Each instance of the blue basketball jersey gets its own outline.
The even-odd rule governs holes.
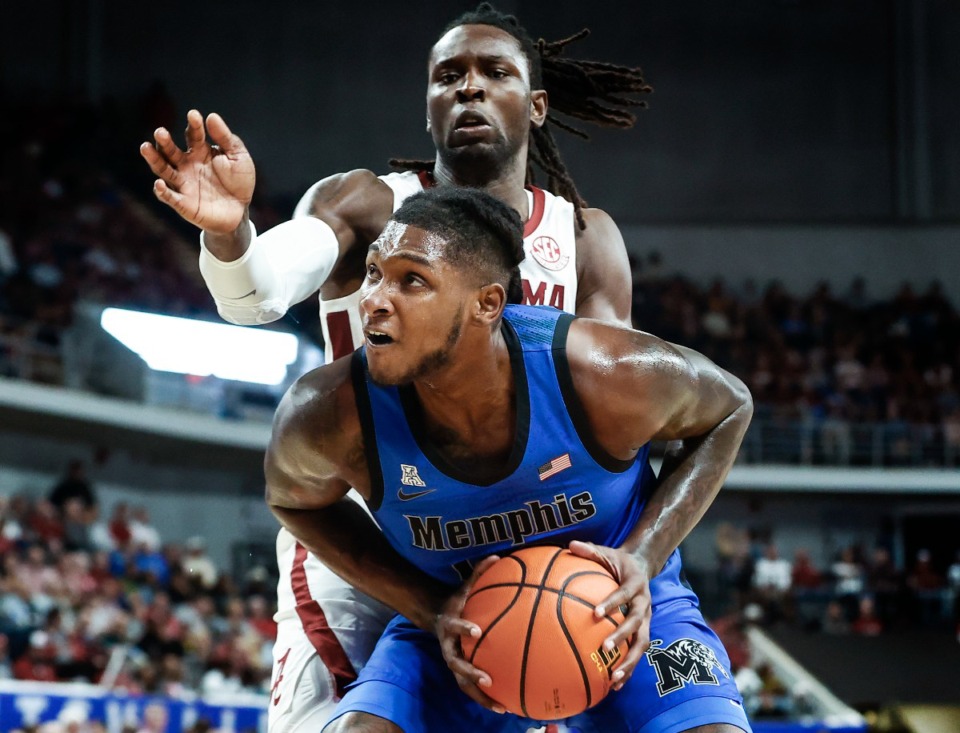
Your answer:
[[[491,554],[505,554],[530,543],[564,544],[575,538],[618,547],[634,528],[655,481],[645,445],[632,461],[619,461],[606,454],[594,441],[573,386],[566,354],[566,338],[573,316],[548,308],[510,305],[505,312],[503,328],[516,385],[516,424],[513,451],[499,474],[481,484],[451,465],[427,438],[411,388],[379,387],[370,382],[363,350],[354,353],[353,375],[371,480],[370,507],[395,550],[438,579],[458,586],[475,562]],[[663,570],[650,583],[653,611],[650,624],[651,646],[623,689],[566,722],[574,729],[589,733],[675,733],[699,725],[726,723],[750,731],[723,646],[702,619],[695,594],[681,581],[679,552],[674,551]],[[497,715],[464,696],[442,656],[436,636],[398,615],[388,626],[356,682],[349,687],[333,718],[359,711],[391,721],[402,730],[420,733],[444,733],[451,730],[486,730],[501,733],[524,733],[532,721],[511,714]]]
[[[365,348],[355,353],[353,376],[371,481],[370,509],[392,546],[409,561],[439,580],[458,586],[469,575],[473,564],[492,554],[506,554],[527,544],[565,544],[574,539],[615,547],[623,543],[636,523],[656,480],[648,461],[649,445],[643,446],[633,460],[623,461],[608,455],[593,438],[572,383],[566,352],[566,338],[573,316],[551,308],[509,305],[504,314],[503,334],[509,349],[516,390],[516,423],[513,449],[500,474],[481,484],[449,462],[427,437],[412,387],[381,387],[372,382],[366,369]],[[682,597],[696,602],[694,594],[680,580],[679,554],[675,552],[661,574],[650,584],[655,604]]]

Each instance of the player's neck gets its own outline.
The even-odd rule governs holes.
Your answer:
[[[480,176],[464,174],[450,166],[444,164],[442,160],[437,159],[432,175],[438,185],[452,185],[479,188],[494,196],[513,208],[520,214],[524,222],[530,217],[528,198],[525,190],[526,170],[518,164],[500,167],[489,175]]]
[[[462,436],[485,436],[492,416],[498,413],[507,416],[514,414],[514,381],[510,360],[510,354],[499,328],[491,336],[490,343],[481,344],[461,342],[453,359],[438,371],[414,382],[413,386],[427,426],[443,426]],[[466,443],[473,442],[467,437]]]

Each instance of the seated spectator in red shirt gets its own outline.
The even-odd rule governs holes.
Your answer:
[[[870,596],[865,596],[860,599],[858,616],[854,620],[851,626],[851,631],[856,634],[867,636],[875,636],[880,634],[883,629],[883,625],[876,613],[874,601]]]
[[[48,499],[38,499],[29,514],[28,523],[29,529],[36,538],[45,544],[59,545],[64,537],[64,526],[56,508]]]
[[[822,574],[813,564],[808,551],[804,548],[798,548],[794,554],[794,560],[791,572],[792,580],[792,586],[794,590],[815,590],[820,588],[823,583],[823,578]]]
[[[56,648],[51,642],[47,633],[39,629],[31,633],[28,646],[24,653],[13,663],[13,674],[16,679],[52,682],[58,681],[55,664],[56,654]]]
[[[944,596],[946,589],[946,580],[936,569],[933,564],[932,556],[929,550],[922,549],[917,552],[916,561],[909,573],[906,581],[908,586],[914,595],[916,620],[923,626],[934,625],[939,621],[944,604]]]
[[[269,609],[265,598],[258,595],[254,595],[247,599],[248,621],[253,627],[263,638],[271,641],[276,640],[277,632],[277,623],[273,619]]]
[[[108,524],[109,532],[117,547],[126,547],[132,538],[132,532],[129,524],[128,509],[126,502],[119,502],[114,505],[111,517]]]

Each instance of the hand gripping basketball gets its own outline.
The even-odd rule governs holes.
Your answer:
[[[600,702],[611,691],[613,671],[630,646],[626,641],[609,651],[602,642],[625,620],[619,609],[609,609],[603,618],[596,618],[594,608],[618,588],[618,582],[604,566],[559,547],[543,546],[522,549],[491,564],[472,585],[461,615],[481,628],[480,637],[465,634],[460,638],[465,660],[488,674],[492,682],[483,691],[512,713],[539,720],[556,720],[573,716]]]

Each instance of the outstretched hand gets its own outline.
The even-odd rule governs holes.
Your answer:
[[[477,580],[483,572],[500,558],[491,555],[476,566],[471,576],[446,602],[436,621],[436,632],[444,659],[453,673],[462,691],[475,701],[487,708],[499,713],[505,713],[505,708],[484,693],[481,688],[491,686],[491,680],[488,674],[472,665],[464,658],[461,645],[461,635],[480,636],[481,630],[477,625],[462,618],[462,612],[468,596]]]
[[[241,223],[253,195],[255,183],[255,169],[253,161],[241,139],[231,131],[222,118],[216,112],[207,116],[206,125],[199,111],[189,110],[185,135],[186,149],[182,150],[175,144],[169,131],[161,127],[154,132],[154,143],[143,142],[139,151],[157,177],[153,189],[157,198],[172,208],[187,221],[206,231],[222,234],[232,233]]]
[[[626,609],[624,622],[604,641],[605,647],[612,649],[624,641],[630,642],[629,651],[615,668],[612,677],[614,691],[621,689],[633,672],[650,643],[650,624],[652,608],[649,586],[650,572],[637,557],[623,550],[580,541],[571,541],[568,549],[575,555],[594,560],[608,569],[621,586],[598,605],[594,611],[597,618],[603,618],[609,610],[619,607]]]

